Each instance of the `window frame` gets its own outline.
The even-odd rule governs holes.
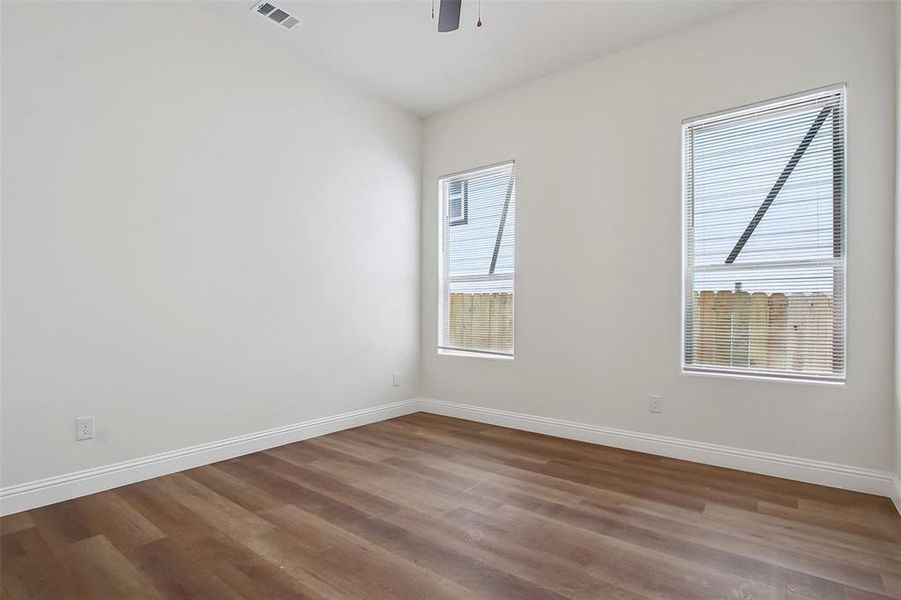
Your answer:
[[[732,108],[683,119],[681,125],[681,145],[682,277],[680,361],[682,375],[721,377],[833,385],[844,385],[848,377],[848,265],[848,213],[847,209],[848,169],[848,96],[846,83],[834,84]],[[689,197],[688,179],[693,169],[689,167],[689,137],[686,131],[695,125],[728,117],[740,118],[762,109],[769,109],[808,97],[838,92],[842,103],[842,119],[840,132],[842,148],[840,202],[840,233],[839,240],[841,256],[833,259],[833,298],[840,299],[841,310],[835,313],[834,335],[841,336],[843,351],[841,372],[827,375],[822,374],[724,366],[689,364],[688,359],[693,333],[692,313],[689,309],[693,303],[695,266],[689,264],[689,257],[694,256],[691,217],[693,197]],[[798,266],[810,262],[824,263],[817,259],[803,260],[772,261],[781,266],[791,265]]]
[[[441,175],[437,178],[438,206],[438,294],[437,307],[438,311],[437,344],[437,355],[442,356],[476,358],[505,361],[513,361],[515,356],[516,326],[516,299],[515,283],[518,266],[518,245],[517,226],[513,228],[514,267],[512,274],[478,275],[454,276],[454,282],[503,281],[510,281],[513,289],[513,340],[510,354],[483,350],[454,348],[443,346],[443,333],[449,307],[447,303],[447,279],[445,275],[449,270],[449,228],[459,223],[445,223],[448,208],[443,189],[445,180],[478,173],[509,166],[513,168],[513,200],[516,205],[517,172],[518,166],[515,159],[507,160]],[[466,215],[468,223],[468,193],[464,193]]]

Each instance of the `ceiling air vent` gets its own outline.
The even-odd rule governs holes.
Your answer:
[[[264,16],[287,29],[291,29],[299,23],[299,19],[291,15],[285,11],[268,2],[263,2],[254,6],[253,10],[259,14]]]

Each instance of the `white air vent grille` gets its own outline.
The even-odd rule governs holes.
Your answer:
[[[292,29],[301,21],[287,12],[268,2],[263,2],[254,6],[253,10],[257,13],[263,16],[287,29]]]

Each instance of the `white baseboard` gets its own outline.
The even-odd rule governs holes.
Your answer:
[[[422,398],[419,407],[421,411],[554,436],[696,462],[816,484],[874,494],[891,498],[901,514],[901,483],[892,473],[833,463],[638,432],[458,403]]]
[[[418,400],[406,400],[307,421],[136,459],[67,474],[0,489],[0,516],[11,514],[161,476],[266,449],[415,412],[419,404]]]
[[[893,478],[893,488],[891,496],[890,496],[894,504],[897,511],[901,514],[901,478],[896,474]]]
[[[554,436],[801,481],[890,497],[901,514],[901,479],[887,472],[663,436],[432,399],[407,400],[316,419],[222,440],[0,489],[0,516],[23,511],[294,442],[421,411]]]

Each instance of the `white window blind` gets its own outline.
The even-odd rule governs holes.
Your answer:
[[[439,330],[439,352],[458,351],[506,356],[513,356],[514,334],[515,214],[515,179],[514,162],[502,164],[444,177],[439,180],[441,215]]]
[[[684,370],[754,374],[807,379],[845,380],[845,115],[844,86],[833,87],[683,122],[683,163],[685,218]]]

